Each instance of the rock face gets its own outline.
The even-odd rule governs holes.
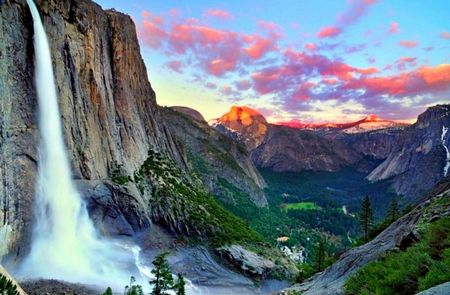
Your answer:
[[[345,253],[331,266],[322,272],[317,274],[307,281],[299,285],[295,285],[279,294],[289,294],[289,291],[297,291],[304,295],[335,294],[343,294],[343,287],[348,278],[352,275],[360,268],[370,262],[382,257],[386,252],[397,249],[402,249],[413,243],[419,239],[416,226],[420,223],[428,223],[439,218],[450,215],[450,207],[447,205],[432,205],[431,200],[439,198],[450,198],[450,177],[445,177],[432,193],[427,195],[424,202],[418,205],[415,209],[392,224],[374,239],[368,243],[356,248],[352,249]]]
[[[122,174],[129,175],[139,167],[146,157],[149,148],[157,149],[169,155],[181,163],[183,160],[169,132],[160,119],[154,93],[148,80],[145,66],[141,57],[134,24],[129,16],[113,11],[103,11],[99,5],[87,0],[47,0],[37,1],[50,42],[65,138],[71,160],[74,177],[91,181],[102,181],[111,177],[113,163],[121,164]],[[1,199],[0,223],[11,225],[13,234],[10,241],[10,249],[20,255],[19,244],[26,245],[30,237],[37,163],[38,134],[36,113],[37,101],[34,88],[33,65],[34,56],[32,19],[25,1],[21,0],[7,0],[0,8],[0,109],[0,193]]]
[[[250,196],[251,200],[258,206],[267,206],[267,200],[262,190],[265,186],[265,182],[252,162],[248,153],[245,148],[238,142],[218,132],[204,121],[193,119],[190,115],[186,116],[186,107],[180,113],[178,107],[176,108],[162,108],[161,113],[170,129],[178,144],[181,145],[186,152],[190,168],[199,173],[203,181],[207,186],[210,191],[224,202],[231,203],[235,202],[233,195],[229,195],[223,186],[223,180],[240,189]],[[189,111],[189,115],[196,111]]]
[[[399,135],[403,132],[404,128],[388,128],[384,129],[376,130],[365,132],[355,133],[347,134],[349,133],[340,134],[338,137],[346,144],[356,151],[365,156],[368,156],[378,160],[383,160],[387,158],[390,153],[396,146]]]
[[[310,130],[302,130],[280,126],[271,126],[263,143],[252,151],[252,158],[255,164],[260,167],[270,168],[277,172],[288,171],[292,171],[296,172],[304,170],[327,171],[335,171],[347,166],[358,166],[363,164],[364,159],[360,154],[348,147],[339,140],[328,138]]]
[[[395,146],[388,155],[385,161],[373,171],[367,178],[373,181],[392,178],[395,191],[412,199],[424,193],[433,187],[437,182],[448,174],[448,150],[450,146],[450,133],[446,131],[450,128],[450,105],[438,105],[428,109],[428,110],[419,116],[417,122],[404,130],[396,141]]]

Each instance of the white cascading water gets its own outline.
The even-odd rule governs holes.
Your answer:
[[[19,271],[19,276],[26,277],[51,278],[92,284],[116,286],[122,288],[129,280],[131,273],[135,269],[133,253],[126,251],[115,243],[99,238],[93,224],[88,215],[85,204],[78,193],[72,180],[70,166],[63,138],[63,133],[55,86],[50,49],[45,31],[37,8],[32,0],[27,0],[34,21],[35,71],[35,79],[37,91],[39,110],[39,127],[41,139],[40,144],[39,172],[37,185],[35,214],[36,222],[33,234],[30,254],[25,260]]]
[[[441,142],[443,146],[446,153],[446,161],[444,167],[443,174],[444,177],[447,176],[450,166],[450,153],[449,149],[446,145],[445,142],[445,138],[447,133],[449,129],[447,126],[446,128],[443,124],[442,129],[441,138]]]

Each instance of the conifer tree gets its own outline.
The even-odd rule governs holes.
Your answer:
[[[185,289],[185,281],[183,277],[179,272],[177,278],[177,279],[173,287],[173,291],[174,290],[176,295],[184,295],[186,294]]]
[[[163,252],[156,257],[153,261],[154,268],[151,272],[156,278],[149,282],[154,286],[151,295],[168,295],[167,291],[172,290],[174,283],[172,275],[166,257],[168,254],[167,252]]]
[[[388,213],[387,219],[388,219],[390,223],[392,223],[396,220],[397,220],[400,214],[399,209],[399,207],[396,196],[394,195],[391,201]]]
[[[318,243],[316,257],[316,271],[319,272],[323,270],[325,262],[325,250],[324,241],[321,239]]]
[[[361,206],[361,211],[359,215],[359,219],[361,228],[362,228],[364,241],[367,243],[369,240],[369,233],[371,228],[373,224],[373,213],[370,200],[368,196],[366,196],[363,200]]]

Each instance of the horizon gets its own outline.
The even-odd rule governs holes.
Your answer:
[[[259,3],[249,0],[227,3],[211,0],[184,5],[172,0],[162,3],[144,3],[140,1],[125,3],[114,0],[96,0],[102,7],[115,9],[130,15],[135,22],[142,55],[147,68],[149,79],[157,95],[157,103],[162,106],[185,106],[197,110],[208,120],[218,118],[234,105],[246,105],[259,111],[271,122],[298,120],[305,122],[346,122],[358,120],[372,113],[386,119],[413,122],[427,107],[448,102],[450,95],[450,21],[446,15],[450,4],[444,0],[427,3],[418,0],[408,2],[408,6],[380,0],[350,0],[288,3],[288,1]]]

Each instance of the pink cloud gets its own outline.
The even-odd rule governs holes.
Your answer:
[[[403,71],[408,67],[417,65],[416,64],[417,58],[411,57],[400,57],[395,63],[397,67],[398,70]]]
[[[230,12],[225,10],[217,9],[207,9],[204,14],[207,17],[212,17],[223,20],[228,20],[232,19],[232,16]]]
[[[312,51],[316,51],[317,49],[317,45],[314,43],[306,43],[304,47],[309,50]]]
[[[399,45],[404,47],[407,48],[411,49],[416,47],[419,43],[415,41],[414,41],[403,40],[399,42]]]
[[[344,12],[338,16],[336,25],[323,27],[317,34],[317,38],[330,38],[335,37],[341,34],[344,29],[348,26],[356,22],[363,16],[368,13],[369,7],[378,2],[377,0],[352,0],[349,8]]]
[[[390,25],[389,30],[388,32],[392,34],[398,33],[399,31],[399,24],[396,22],[392,22]]]
[[[248,80],[240,80],[235,83],[237,89],[241,91],[244,91],[250,89],[252,85],[250,81]]]
[[[253,59],[259,59],[267,53],[276,50],[277,46],[275,44],[273,40],[257,35],[248,35],[243,37],[247,44],[248,43],[250,44],[248,47],[244,48],[245,53],[250,57]]]
[[[341,30],[337,27],[333,27],[329,26],[323,28],[317,33],[317,37],[320,38],[332,38],[338,36],[340,33],[341,35]]]
[[[341,26],[347,26],[354,23],[367,13],[370,6],[378,2],[377,0],[353,0],[351,5],[348,10],[338,17],[338,24]]]
[[[264,58],[267,54],[278,50],[277,42],[282,37],[282,30],[277,24],[269,22],[259,21],[258,26],[263,32],[252,34],[245,34],[227,30],[217,29],[204,24],[200,20],[192,18],[182,20],[169,18],[168,25],[166,25],[163,19],[159,19],[150,13],[144,13],[142,22],[139,26],[139,37],[144,44],[152,48],[158,49],[164,44],[167,55],[178,55],[182,57],[190,56],[194,59],[193,62],[210,74],[217,76],[221,76],[227,73],[235,70],[251,62]]]
[[[178,73],[182,73],[182,62],[177,60],[173,60],[166,63],[166,66],[173,71],[177,72]]]
[[[450,40],[450,32],[445,31],[440,33],[440,37],[447,40]]]

